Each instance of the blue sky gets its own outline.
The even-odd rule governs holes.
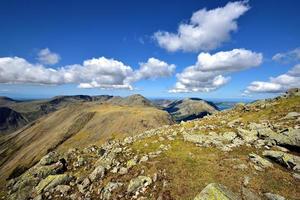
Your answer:
[[[147,97],[182,97],[191,96],[205,98],[261,98],[273,96],[290,87],[299,86],[299,70],[296,66],[300,59],[297,49],[300,45],[300,22],[299,17],[300,1],[270,1],[252,0],[248,2],[239,2],[246,10],[232,20],[237,26],[235,30],[229,29],[223,37],[217,35],[218,45],[211,44],[211,40],[205,40],[205,45],[200,44],[204,37],[211,34],[211,30],[220,30],[220,35],[227,27],[221,30],[208,18],[205,22],[208,28],[201,29],[206,35],[199,39],[199,45],[193,46],[185,44],[186,40],[178,35],[178,28],[180,24],[198,26],[190,21],[193,13],[205,8],[209,11],[214,11],[218,8],[225,9],[229,1],[199,1],[195,0],[175,1],[36,1],[27,0],[23,1],[5,0],[0,2],[0,58],[11,58],[9,66],[7,59],[2,61],[2,70],[0,70],[0,95],[28,98],[40,98],[58,95],[84,94],[95,95],[104,94],[121,95],[121,96],[139,93]],[[38,66],[42,65],[43,69],[51,68],[62,73],[62,68],[71,65],[82,65],[72,70],[81,70],[76,74],[86,72],[84,62],[93,58],[97,59],[102,57],[106,59],[99,63],[112,59],[122,63],[120,67],[129,66],[129,71],[123,74],[126,80],[121,83],[122,87],[128,84],[134,90],[124,89],[112,89],[98,77],[80,75],[70,81],[55,74],[53,79],[37,77],[35,81],[31,81],[31,75],[25,76],[21,71],[27,67],[29,63],[34,75],[39,76],[34,70]],[[212,74],[210,82],[218,76],[221,84],[207,83],[200,83],[192,73],[190,78],[198,82],[193,85],[186,83],[183,90],[175,86],[176,82],[183,83],[186,79],[184,71],[190,65],[195,66],[191,73],[203,72],[205,67]],[[233,63],[233,49],[243,49],[248,52],[237,51],[238,55],[251,54],[249,60],[258,59],[257,63],[249,63],[239,66],[241,62],[246,62],[244,57]],[[200,53],[210,55],[214,62],[210,65],[206,63],[197,64],[197,58]],[[225,56],[227,60],[216,60],[220,52],[228,52]],[[215,68],[224,63],[231,63],[221,72]],[[180,45],[170,50],[170,44],[178,40],[182,40]],[[275,80],[268,79],[281,75],[292,76],[292,81],[288,82],[290,77],[283,76]],[[176,35],[176,40],[166,37],[166,32]],[[83,82],[88,84],[88,88],[79,88],[78,85]],[[197,20],[204,21],[203,17],[209,15],[207,11]],[[154,35],[160,31],[165,31],[160,38]],[[167,39],[167,46],[160,43],[161,39]],[[19,66],[16,57],[23,59]],[[228,9],[226,16],[233,13]],[[94,78],[98,84],[91,84]],[[112,77],[116,80],[120,81],[120,77]],[[175,74],[182,74],[179,79]],[[164,67],[160,74],[160,66]],[[150,62],[149,58],[157,59]],[[116,70],[116,76],[121,75]],[[132,76],[129,82],[127,76]],[[262,56],[260,61],[258,55]],[[226,35],[230,37],[225,39]]]

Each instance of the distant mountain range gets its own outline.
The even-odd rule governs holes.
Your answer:
[[[1,111],[0,124],[0,133],[10,133],[26,125],[27,124],[36,120],[43,116],[75,103],[80,103],[93,102],[97,104],[107,104],[123,106],[155,107],[155,108],[166,111],[171,115],[174,121],[184,121],[202,117],[208,114],[211,114],[219,110],[218,107],[211,102],[196,98],[185,99],[181,100],[159,100],[151,101],[138,94],[125,97],[105,95],[93,96],[84,95],[62,96],[57,96],[49,99],[21,101],[12,99],[7,97],[0,97],[0,107]]]
[[[203,100],[199,98],[185,98],[187,99],[179,100],[165,100],[155,101],[156,104],[166,111],[172,116],[175,121],[185,121],[203,117],[219,111],[218,107],[213,103],[208,101]]]
[[[189,99],[159,102],[157,101],[151,101],[140,95],[138,94],[125,97],[111,96],[107,95],[95,96],[80,95],[70,96],[57,96],[49,99],[25,101],[19,101],[6,97],[0,97],[0,162],[1,174],[8,175],[15,169],[14,173],[18,174],[28,167],[29,167],[49,151],[55,150],[64,152],[66,149],[78,147],[84,148],[93,144],[101,144],[107,140],[121,138],[139,133],[143,131],[182,121],[198,118],[218,111],[218,109],[213,103],[205,101],[201,99]]]

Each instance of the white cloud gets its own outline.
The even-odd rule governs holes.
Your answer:
[[[25,59],[17,57],[3,57],[5,58],[0,58],[0,82],[3,83],[26,83],[49,84],[59,84],[64,82],[64,77],[61,75],[59,73],[56,69],[50,68],[46,68],[43,66],[39,64],[32,64],[26,61]]]
[[[255,67],[261,64],[263,58],[262,54],[243,49],[234,49],[231,51],[221,52],[215,53],[217,54],[201,53],[199,54],[198,59],[195,65],[185,68],[182,73],[177,74],[177,82],[174,88],[168,92],[209,92],[215,90],[229,82],[230,78],[227,74],[232,72],[239,71],[252,67]]]
[[[61,58],[57,53],[52,52],[47,48],[43,49],[41,49],[38,53],[38,58],[37,58],[40,63],[43,64],[49,65],[53,65],[59,62]]]
[[[159,45],[169,51],[173,52],[178,50],[189,51],[211,50],[216,48],[220,46],[220,44],[230,39],[230,33],[237,30],[238,26],[236,20],[242,15],[250,8],[247,4],[247,1],[234,2],[229,2],[223,7],[216,8],[211,10],[207,10],[206,8],[199,10],[193,14],[191,18],[189,23],[184,23],[180,24],[177,33],[172,33],[164,31],[159,31],[154,33],[154,37],[157,41]]]
[[[289,89],[290,88],[300,87],[300,64],[299,64],[297,65],[296,65],[290,70],[286,73],[280,75],[276,77],[271,77],[270,76],[269,81],[263,82],[265,81],[255,81],[251,83],[250,84],[245,91],[247,93],[278,93],[283,92]]]
[[[227,52],[222,51],[212,55],[208,53],[200,53],[198,57],[198,61],[197,66],[203,71],[235,71],[239,71],[251,67],[260,65],[262,61],[262,57],[263,57],[261,53],[256,53],[248,50],[242,49],[234,49],[231,51],[225,51]]]
[[[140,63],[140,69],[136,71],[135,70],[135,74],[133,78],[136,80],[145,79],[153,79],[162,77],[166,77],[170,76],[174,73],[176,66],[173,64],[169,64],[165,62],[158,59],[152,57],[151,59],[150,57],[146,63]]]
[[[294,61],[300,61],[300,48],[295,48],[297,49],[294,49],[290,51],[282,53],[278,53],[273,56],[272,59],[272,60],[283,63],[288,63]]]
[[[0,83],[19,83],[42,84],[51,84],[56,85],[61,84],[74,83],[79,84],[78,87],[83,88],[92,88],[115,89],[133,89],[132,84],[133,83],[141,79],[158,78],[158,77],[169,76],[174,72],[175,65],[170,65],[164,62],[154,58],[150,58],[147,63],[141,63],[141,68],[135,71],[130,67],[119,61],[103,57],[86,60],[82,64],[78,64],[55,68],[49,68],[39,64],[32,64],[22,58],[16,57],[5,57],[0,59]]]

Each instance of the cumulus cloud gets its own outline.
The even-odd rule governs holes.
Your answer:
[[[57,64],[60,60],[61,58],[59,54],[52,52],[47,48],[43,49],[42,49],[38,52],[38,56],[37,59],[41,64],[52,65]]]
[[[198,57],[198,61],[197,66],[203,71],[238,71],[249,68],[249,67],[258,66],[262,61],[262,57],[263,57],[261,53],[256,53],[249,50],[241,49],[234,49],[231,51],[222,51],[212,55],[208,53],[200,53]]]
[[[276,77],[271,77],[270,76],[269,81],[255,81],[251,83],[250,84],[244,92],[245,93],[278,93],[283,92],[289,89],[289,88],[300,87],[300,64],[299,64],[297,65],[296,65],[290,70],[286,73],[280,75]]]
[[[165,62],[158,59],[152,57],[151,59],[150,57],[146,63],[140,63],[140,67],[139,70],[135,71],[135,73],[133,77],[134,80],[147,79],[153,79],[161,77],[166,77],[170,76],[174,73],[176,66],[173,64],[169,64]]]
[[[231,51],[221,52],[215,53],[217,54],[201,53],[198,55],[198,59],[195,65],[190,66],[184,69],[181,73],[177,74],[177,81],[173,89],[168,92],[207,92],[215,90],[224,85],[230,80],[230,77],[225,75],[232,72],[239,71],[252,67],[255,67],[261,64],[263,58],[262,54],[243,49],[234,49]]]
[[[287,63],[295,61],[300,61],[300,48],[297,48],[290,51],[281,53],[279,53],[275,54],[272,58],[272,60],[283,63]]]
[[[164,62],[154,58],[150,58],[147,63],[142,63],[140,69],[135,71],[130,67],[119,61],[103,57],[86,60],[82,64],[78,64],[55,68],[49,68],[39,64],[32,64],[22,58],[16,57],[5,57],[0,59],[0,83],[20,83],[43,84],[51,84],[55,85],[73,83],[79,84],[78,88],[93,88],[116,89],[133,89],[132,83],[141,79],[157,78],[170,75],[176,66],[170,65]]]
[[[189,22],[190,23],[183,23],[179,25],[177,33],[172,33],[164,31],[159,31],[154,34],[154,38],[158,43],[162,47],[171,52],[179,50],[188,51],[211,50],[216,48],[220,46],[220,44],[230,39],[230,33],[237,30],[238,26],[236,20],[242,15],[250,8],[247,4],[247,1],[234,2],[229,2],[223,7],[216,8],[211,10],[207,10],[206,8],[199,10],[193,14]]]

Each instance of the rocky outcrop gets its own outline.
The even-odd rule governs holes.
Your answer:
[[[277,194],[267,193],[265,193],[264,196],[269,200],[285,200],[285,198]]]
[[[285,109],[281,104],[290,98],[286,97],[275,100],[267,100],[248,104],[238,105],[236,109],[219,112],[201,119],[172,125],[168,125],[146,131],[119,139],[110,139],[104,143],[92,145],[85,148],[77,147],[59,153],[51,152],[44,156],[31,168],[23,170],[24,174],[17,173],[11,177],[7,186],[7,195],[2,199],[32,199],[36,200],[47,199],[68,199],[72,200],[83,199],[140,199],[196,199],[221,199],[226,200],[235,199],[256,200],[263,199],[284,200],[284,195],[288,199],[297,199],[299,192],[296,187],[299,180],[299,155],[290,146],[297,146],[298,129],[298,116],[294,114],[288,114],[292,111],[298,112],[298,104],[294,96]],[[207,185],[200,193],[196,194],[199,186]],[[271,116],[265,119],[271,112]],[[276,113],[277,109],[280,113]]]
[[[265,159],[264,159],[258,155],[253,153],[251,153],[250,155],[249,153],[249,158],[251,162],[252,162],[257,166],[260,168],[264,169],[267,168],[272,168],[273,166],[273,164],[269,161]],[[258,169],[257,167],[256,169]]]
[[[150,177],[144,176],[139,176],[136,178],[131,180],[129,183],[127,190],[128,193],[136,192],[140,190],[142,190],[152,183],[152,179]]]
[[[66,184],[71,180],[71,176],[70,178],[67,174],[61,174],[57,175],[50,175],[48,176],[44,179],[36,186],[35,190],[37,194],[39,194],[43,191],[47,191],[59,185]]]
[[[263,154],[264,156],[269,158],[280,164],[289,169],[291,169],[295,171],[300,172],[300,157],[295,155],[279,151],[274,151],[268,150],[270,151],[264,151]]]
[[[193,199],[196,200],[210,200],[214,199],[219,200],[236,200],[240,199],[240,198],[226,187],[220,184],[214,183],[212,183],[208,185]]]

